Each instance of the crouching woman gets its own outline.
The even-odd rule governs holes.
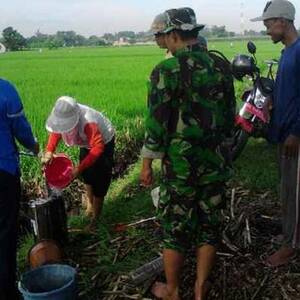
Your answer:
[[[92,216],[90,227],[94,228],[97,220],[101,214],[103,203],[111,182],[115,139],[115,131],[110,121],[101,113],[87,106],[80,104],[74,99],[68,96],[63,96],[58,98],[52,111],[46,122],[46,128],[49,132],[49,136],[45,154],[43,158],[43,163],[49,163],[53,157],[56,148],[61,139],[68,146],[80,146],[79,165],[73,168],[73,180],[80,175],[85,183],[88,200],[87,207],[87,213]]]

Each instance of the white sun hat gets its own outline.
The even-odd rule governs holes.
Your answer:
[[[49,132],[60,133],[64,133],[68,132],[74,128],[77,124],[79,120],[80,109],[75,99],[71,97],[67,96],[63,96],[58,98],[52,111],[46,122],[46,128]]]

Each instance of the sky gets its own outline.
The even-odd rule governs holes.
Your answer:
[[[263,22],[253,23],[248,19],[261,15],[266,2],[266,0],[156,0],[10,0],[5,2],[5,5],[1,5],[0,26],[0,33],[5,27],[12,26],[25,36],[28,37],[32,35],[38,30],[43,33],[53,34],[57,31],[73,30],[85,36],[96,35],[100,36],[107,32],[113,33],[124,30],[130,30],[135,32],[148,30],[155,16],[167,9],[187,6],[191,7],[195,10],[198,22],[209,26],[214,25],[225,25],[227,30],[237,32],[241,32],[241,28],[247,29],[264,30]],[[298,29],[300,26],[300,0],[293,0],[297,12],[295,24]],[[241,13],[243,9],[244,23],[243,28],[241,25]]]

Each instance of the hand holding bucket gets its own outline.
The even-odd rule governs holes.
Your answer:
[[[52,158],[54,157],[54,153],[49,151],[46,152],[41,155],[41,162],[43,166],[48,164],[51,163]]]
[[[52,158],[50,163],[46,164],[44,170],[46,179],[49,186],[60,189],[64,188],[70,184],[73,178],[72,172],[73,170],[73,166],[72,162],[69,158],[69,157],[64,154],[58,154]]]

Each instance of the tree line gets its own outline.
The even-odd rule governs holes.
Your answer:
[[[36,48],[46,48],[53,49],[61,47],[92,46],[104,46],[111,45],[115,42],[121,40],[127,43],[132,44],[148,42],[153,40],[153,36],[149,35],[149,32],[144,32],[122,31],[115,33],[106,33],[101,36],[92,35],[88,37],[78,34],[74,31],[58,31],[54,34],[45,34],[38,31],[32,36],[28,38],[26,38],[11,26],[6,28],[2,32],[2,37],[0,40],[8,50],[13,51]],[[236,36],[236,33],[231,31],[227,31],[225,26],[213,26],[211,27],[205,27],[201,32],[202,35],[207,38],[231,38]],[[245,30],[244,35],[249,36],[262,36],[267,33],[264,31],[257,32],[253,30]]]

